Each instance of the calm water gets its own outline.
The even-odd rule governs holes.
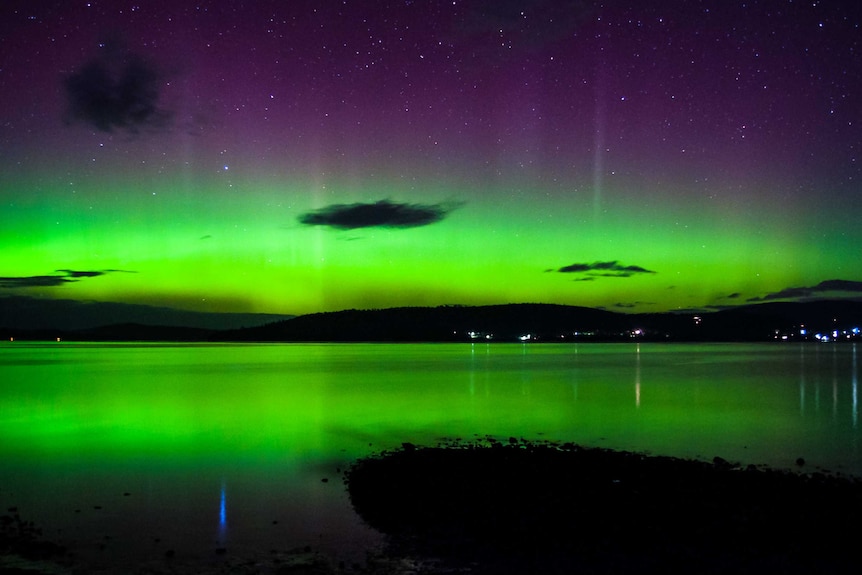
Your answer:
[[[437,439],[481,435],[551,439],[679,456],[727,459],[790,468],[800,456],[807,464],[862,476],[858,396],[859,362],[856,345],[673,345],[667,344],[493,345],[215,345],[0,344],[0,503],[49,528],[47,534],[106,561],[156,559],[172,548],[179,557],[211,556],[215,547],[226,546],[230,552],[251,553],[308,545],[351,561],[381,541],[377,534],[363,526],[350,507],[339,471],[357,457],[409,442],[434,443]]]

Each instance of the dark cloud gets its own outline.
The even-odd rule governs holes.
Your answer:
[[[64,85],[68,102],[68,112],[71,119],[85,122],[104,132],[123,130],[135,133],[144,128],[162,128],[169,123],[171,114],[158,107],[160,76],[155,67],[144,58],[127,50],[119,42],[111,42],[101,47],[102,52],[74,73],[65,78]]]
[[[862,293],[862,282],[849,280],[834,279],[823,281],[814,286],[806,287],[791,287],[759,297],[751,298],[746,301],[752,302],[791,299],[801,299],[810,298],[826,292],[835,292]]]
[[[656,305],[656,302],[650,301],[636,301],[632,302],[617,302],[612,305],[613,308],[624,309],[629,309],[641,307],[646,306],[652,306]]]
[[[373,203],[334,204],[321,209],[300,215],[298,219],[303,225],[326,226],[344,230],[373,227],[396,228],[408,228],[429,225],[440,221],[458,206],[454,204],[436,204],[430,205],[398,203],[384,200]]]
[[[30,288],[35,287],[54,287],[77,282],[82,278],[89,278],[96,277],[115,272],[132,273],[124,270],[111,270],[89,271],[63,269],[55,271],[62,275],[18,276],[6,277],[0,277],[0,289]]]
[[[624,266],[615,260],[613,261],[586,263],[577,263],[562,267],[556,270],[558,273],[569,273],[584,274],[591,277],[630,277],[636,274],[655,274],[656,272],[646,269],[640,266],[632,265]]]
[[[65,273],[67,277],[74,278],[97,277],[103,275],[108,272],[104,271],[81,271],[65,269],[55,270],[59,273]]]
[[[862,292],[862,282],[858,281],[834,279],[835,280],[827,280],[819,283],[814,289],[819,292],[828,291]]]
[[[0,288],[8,289],[36,287],[52,287],[74,282],[78,280],[68,278],[67,276],[53,276],[45,275],[42,276],[0,277]]]

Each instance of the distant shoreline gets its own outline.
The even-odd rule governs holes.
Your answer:
[[[516,304],[485,306],[453,306],[350,310],[305,315],[238,329],[216,329],[177,325],[162,325],[138,322],[118,323],[83,329],[26,328],[4,326],[0,317],[0,338],[7,341],[259,342],[429,343],[482,342],[560,343],[664,341],[671,342],[753,342],[780,341],[853,342],[862,340],[862,302],[829,300],[800,303],[763,303],[704,313],[625,314],[598,309],[548,304]]]

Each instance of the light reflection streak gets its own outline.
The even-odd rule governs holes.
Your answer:
[[[856,430],[858,421],[858,386],[857,363],[857,354],[856,343],[852,343],[852,357],[851,380],[852,410],[851,414],[852,422],[852,427]]]
[[[801,417],[805,415],[805,389],[806,385],[805,374],[805,347],[804,345],[800,347],[800,368],[799,391],[800,413]]]
[[[219,520],[218,537],[219,544],[223,545],[226,541],[227,529],[226,495],[226,488],[225,481],[222,480],[220,495]]]
[[[468,392],[471,397],[475,397],[476,393],[476,385],[475,376],[477,368],[477,363],[475,351],[475,344],[471,342],[470,353],[470,364],[469,377]]]
[[[641,404],[641,365],[640,346],[639,342],[636,346],[636,362],[635,385],[635,396],[636,408],[639,408]]]
[[[837,348],[833,346],[833,356],[832,360],[833,364],[832,377],[832,414],[834,420],[837,416],[838,390],[838,379],[837,356]]]
[[[816,379],[814,385],[814,407],[815,413],[819,413],[820,401],[820,379]]]
[[[573,401],[578,402],[578,368],[572,370],[573,375],[571,384],[572,394]],[[574,344],[574,350],[575,364],[579,364],[578,344]]]

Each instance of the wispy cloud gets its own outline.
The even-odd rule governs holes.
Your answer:
[[[116,272],[123,273],[135,273],[124,270],[118,270],[114,269],[104,270],[81,270],[61,269],[56,271],[57,275],[15,276],[0,277],[0,289],[32,288],[33,287],[55,287],[77,282],[84,278],[92,278]]]
[[[578,282],[597,277],[629,277],[639,274],[654,274],[657,272],[635,265],[622,265],[616,260],[610,261],[587,263],[575,263],[554,270],[559,273],[576,274],[582,274],[586,277],[579,278]]]
[[[383,200],[372,203],[336,204],[300,215],[298,219],[300,223],[312,226],[326,226],[343,230],[375,227],[392,228],[409,228],[429,225],[440,221],[460,205],[455,203],[423,204],[398,203],[387,200]]]
[[[862,281],[835,279],[822,281],[814,286],[806,287],[789,287],[779,291],[770,293],[760,297],[749,298],[747,301],[751,302],[781,300],[788,299],[802,299],[811,298],[827,292],[862,293]]]

